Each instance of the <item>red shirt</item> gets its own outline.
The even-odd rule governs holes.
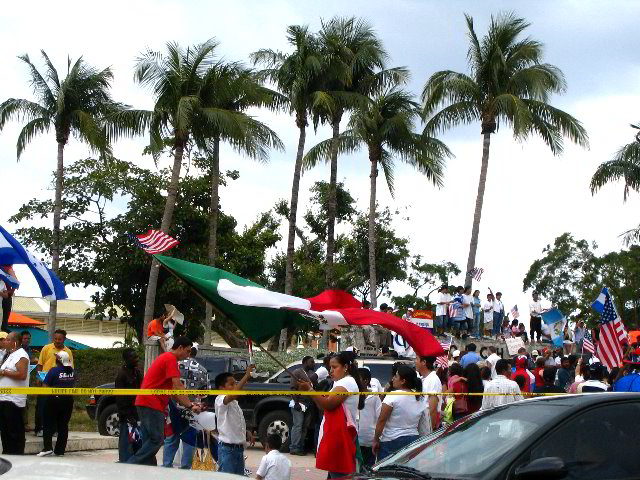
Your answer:
[[[544,367],[538,367],[534,369],[535,382],[536,388],[542,387],[544,386],[544,382],[543,375]]]
[[[172,389],[172,379],[180,377],[179,369],[177,359],[172,353],[166,352],[157,357],[148,370],[142,381],[141,389]],[[137,395],[135,404],[136,406],[147,407],[164,413],[168,405],[169,399],[169,395]]]
[[[455,375],[449,379],[448,384],[448,388],[449,392],[456,393],[468,393],[467,382],[462,380],[456,381],[455,380],[460,378],[459,376]],[[454,402],[453,410],[458,413],[462,412],[466,413],[468,411],[467,400],[467,395],[462,395],[460,396],[456,396]]]

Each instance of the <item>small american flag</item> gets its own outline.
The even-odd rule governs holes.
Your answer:
[[[511,313],[513,319],[517,319],[519,317],[519,313],[517,305],[513,305],[515,306],[512,308],[510,313]]]
[[[155,254],[162,253],[174,247],[180,243],[178,241],[160,230],[149,230],[146,234],[138,235],[128,234],[128,237],[135,242],[137,246],[141,248],[146,252],[150,254]]]
[[[583,344],[583,350],[592,353],[590,354],[595,354],[595,348],[590,331],[586,331],[584,335]]]
[[[598,355],[602,363],[610,370],[619,365],[623,357],[623,350],[620,338],[622,333],[619,328],[622,324],[617,314],[610,295],[606,292],[606,298],[600,320],[600,333],[598,347]],[[621,329],[624,330],[624,325]]]
[[[448,368],[448,355],[444,355],[436,358],[435,366],[443,368]],[[447,352],[450,350],[452,343],[452,337],[449,337],[449,339],[448,343],[445,341],[441,341],[439,342],[443,349]]]
[[[473,269],[468,272],[476,281],[480,281],[481,279],[482,273],[483,275],[484,269],[482,268],[474,267]]]

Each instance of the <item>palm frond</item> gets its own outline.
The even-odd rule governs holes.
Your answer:
[[[24,120],[28,121],[39,118],[48,118],[51,122],[51,112],[41,105],[35,102],[24,99],[9,98],[0,105],[0,130],[3,129],[7,121],[14,120],[20,121]]]
[[[474,102],[480,105],[483,100],[483,95],[475,81],[467,75],[449,70],[435,72],[429,79],[425,85],[421,97],[423,104],[423,113],[425,117],[431,116],[437,108],[447,103],[470,102]]]
[[[388,189],[392,198],[395,199],[395,184],[394,165],[393,156],[387,151],[383,149],[379,161],[379,165],[382,169]]]
[[[553,127],[560,135],[585,148],[589,147],[588,135],[581,122],[569,114],[546,103],[531,99],[524,99],[523,101],[527,106],[532,115],[532,118],[537,118],[539,122],[532,122],[531,127],[532,131],[538,132],[537,125],[542,122]],[[561,140],[559,143],[553,144],[547,143],[555,155],[561,153],[563,149]]]
[[[51,123],[49,119],[41,117],[39,118],[35,118],[24,125],[19,134],[16,146],[18,161],[20,158],[22,153],[26,147],[36,136],[49,130]]]
[[[506,89],[508,93],[545,102],[549,100],[549,94],[553,92],[558,93],[563,92],[566,88],[566,82],[563,74],[559,68],[549,64],[537,64],[516,71],[509,79]]]
[[[461,124],[470,124],[481,120],[481,112],[476,102],[472,101],[460,101],[444,107],[431,117],[426,124],[424,130],[424,134],[430,135],[442,132],[454,126]]]
[[[593,195],[606,184],[620,180],[624,181],[623,199],[626,203],[630,190],[640,191],[640,142],[635,141],[621,147],[615,154],[613,159],[603,163],[598,167],[591,180],[590,188]]]
[[[524,101],[515,95],[504,93],[494,98],[492,104],[493,110],[498,118],[505,121],[512,126],[514,137],[523,139],[530,130],[531,120],[532,115]]]
[[[44,50],[41,50],[41,54],[45,62],[47,69],[47,77],[58,89],[60,86],[60,82],[59,77],[57,71]]]
[[[17,57],[22,61],[27,64],[30,74],[30,82],[38,99],[46,108],[51,109],[56,103],[55,95],[54,95],[46,81],[32,62],[27,54]]]
[[[313,168],[322,162],[327,163],[330,159],[330,155],[332,142],[331,138],[320,142],[310,149],[308,151],[303,158],[303,171],[307,171]],[[355,152],[360,148],[361,144],[352,130],[345,130],[338,136],[338,154],[346,154]]]

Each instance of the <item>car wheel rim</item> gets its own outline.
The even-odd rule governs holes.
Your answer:
[[[107,434],[111,436],[119,436],[119,420],[118,415],[114,413],[114,414],[108,416],[105,423],[106,429]]]
[[[286,422],[282,420],[277,420],[270,423],[267,429],[267,435],[276,434],[280,436],[282,440],[282,443],[284,443],[288,440],[289,434],[289,428]]]

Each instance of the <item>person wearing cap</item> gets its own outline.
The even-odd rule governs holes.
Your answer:
[[[58,328],[54,333],[52,338],[53,342],[44,346],[41,351],[35,371],[47,373],[56,366],[56,354],[61,351],[65,351],[68,355],[72,366],[74,365],[72,351],[64,345],[66,338],[66,331]],[[44,405],[47,396],[42,395],[38,395],[36,400],[35,419],[35,435],[40,437],[43,425]],[[39,385],[39,380],[37,380],[35,385]]]
[[[44,410],[44,431],[43,440],[44,448],[37,456],[48,456],[54,454],[57,456],[64,456],[68,437],[68,425],[72,415],[74,399],[73,395],[49,395],[45,403]],[[75,378],[73,365],[70,356],[64,350],[55,353],[56,366],[49,370],[43,381],[43,386],[54,388],[73,388],[75,385]],[[55,448],[51,445],[54,431],[58,432]]]
[[[608,389],[608,385],[603,382],[606,368],[599,362],[593,362],[589,367],[589,379],[584,382],[581,386],[581,393],[593,393],[606,392]]]
[[[2,442],[3,454],[23,455],[25,447],[25,431],[22,411],[26,406],[26,394],[10,394],[6,393],[0,395],[0,438]],[[28,373],[29,361],[28,355],[20,346],[19,333],[13,332],[6,337],[5,345],[8,355],[0,367],[0,389],[10,387],[29,387],[29,381]]]
[[[452,352],[452,356],[448,363],[450,367],[453,363],[459,363],[460,361],[460,357],[461,353],[460,350],[455,350]]]

